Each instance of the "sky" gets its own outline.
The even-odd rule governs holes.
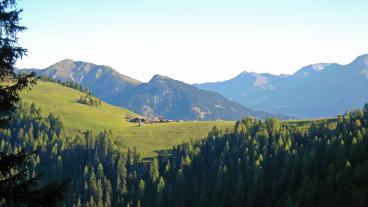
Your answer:
[[[121,73],[142,81],[149,81],[154,74],[164,75],[189,83],[198,83],[230,79],[243,71],[266,72],[273,74],[291,74],[308,64],[323,62],[346,64],[352,61],[357,56],[368,53],[368,1],[364,0],[267,0],[154,0],[61,0],[24,0],[17,5],[23,9],[21,24],[29,29],[19,35],[19,44],[29,50],[27,56],[17,62],[18,68],[45,68],[66,58],[110,66]]]

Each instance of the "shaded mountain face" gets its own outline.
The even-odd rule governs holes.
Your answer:
[[[52,65],[45,69],[41,70],[35,70],[36,74],[47,76],[52,78],[56,80],[65,81],[71,80],[76,82],[81,85],[85,88],[87,88],[100,98],[106,101],[113,99],[116,94],[141,83],[139,81],[124,75],[122,75],[110,67],[101,65],[97,65],[90,63],[78,61],[74,61],[67,59]],[[24,72],[26,70],[19,70]]]
[[[199,88],[217,92],[232,100],[236,101],[251,108],[268,112],[286,114],[300,118],[314,118],[335,116],[348,110],[362,107],[368,99],[368,55],[362,55],[355,59],[352,63],[345,65],[321,63],[307,66],[302,68],[292,75],[275,75],[260,73],[251,73],[245,72],[232,79],[222,82],[194,84]]]
[[[147,83],[141,84],[124,93],[123,95],[119,96],[118,105],[121,105],[146,116],[151,116],[155,114],[163,116],[172,119],[195,120],[213,120],[217,119],[232,120],[240,119],[249,116],[253,116],[259,118],[265,118],[272,115],[262,112],[254,111],[235,102],[230,101],[224,97],[217,93],[199,89],[193,86],[170,78],[165,76],[156,75]],[[284,119],[291,118],[286,116],[278,115],[279,118]]]
[[[111,104],[130,109],[137,113],[147,116],[162,116],[169,119],[194,120],[214,120],[218,119],[231,120],[237,120],[249,116],[253,116],[257,118],[265,118],[272,115],[259,111],[254,111],[228,99],[217,93],[199,89],[196,87],[164,76],[156,75],[147,83],[142,83],[132,78],[120,74],[108,66],[102,66],[84,62],[68,60],[64,60],[42,70],[34,70],[37,74],[47,76],[57,80],[65,81],[71,80],[76,82],[92,91],[94,95]],[[282,119],[288,119],[291,117],[280,115],[273,115]],[[25,72],[30,70],[24,69],[18,72]]]

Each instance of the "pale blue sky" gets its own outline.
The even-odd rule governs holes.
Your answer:
[[[17,62],[18,67],[29,67],[44,68],[60,60],[67,58],[112,66],[121,73],[146,82],[155,74],[166,75],[189,83],[224,80],[232,77],[243,71],[269,72],[275,74],[292,73],[306,64],[322,62],[337,62],[343,64],[349,63],[357,56],[368,52],[368,1],[364,0],[311,0],[307,1],[285,0],[272,1],[206,0],[187,0],[183,1],[167,0],[61,0],[25,0],[18,5],[24,9],[22,24],[28,27],[28,30],[20,35],[20,43],[29,50],[28,56]]]

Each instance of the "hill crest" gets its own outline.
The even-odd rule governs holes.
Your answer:
[[[368,55],[364,54],[355,58],[350,64],[342,65],[335,63],[321,63],[308,65],[300,69],[292,75],[275,75],[264,73],[252,73],[244,72],[233,78],[227,81],[198,84],[194,84],[200,88],[217,92],[232,100],[255,109],[265,111],[271,113],[277,113],[286,114],[300,118],[311,118],[332,117],[349,110],[362,107],[368,99],[368,94],[366,90],[368,87]]]
[[[36,71],[39,75],[43,75],[61,81],[73,80],[85,88],[87,88],[95,95],[99,98],[111,104],[127,108],[135,112],[149,117],[156,116],[161,116],[168,119],[197,120],[215,120],[219,119],[230,120],[235,120],[250,116],[258,118],[265,118],[269,116],[275,116],[281,119],[288,119],[292,117],[280,115],[274,115],[259,111],[255,111],[229,100],[216,92],[207,91],[163,75],[155,75],[148,83],[143,83],[129,77],[120,74],[110,67],[79,61],[74,61],[70,59],[66,59],[52,65],[45,69]]]

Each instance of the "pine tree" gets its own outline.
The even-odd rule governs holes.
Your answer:
[[[17,104],[20,100],[20,91],[36,84],[35,73],[24,75],[16,75],[14,66],[18,58],[22,58],[26,54],[26,50],[18,45],[17,33],[27,29],[19,24],[21,9],[16,8],[17,4],[17,0],[2,0],[0,3],[0,80],[2,84],[0,84],[0,127],[4,127],[8,126],[17,106]],[[18,204],[23,204],[43,206],[52,206],[61,198],[66,190],[66,182],[58,183],[51,183],[42,188],[37,188],[38,181],[43,174],[30,178],[26,178],[29,174],[27,164],[34,153],[28,154],[22,151],[15,154],[0,153],[0,198],[5,204],[10,206]]]
[[[138,191],[139,191],[139,195],[142,197],[144,193],[145,189],[145,183],[143,179],[142,178],[139,182]]]
[[[27,176],[29,172],[27,165],[29,160],[32,158],[33,154],[28,154],[22,151],[16,154],[10,154],[0,153],[0,198],[5,200],[5,203],[10,206],[25,203],[31,206],[53,206],[59,199],[63,198],[64,193],[66,190],[66,183],[51,183],[44,187],[34,190],[43,174],[37,175],[28,179]]]
[[[151,178],[152,182],[156,182],[159,178],[158,163],[158,161],[156,157],[151,163],[150,170]]]
[[[10,83],[0,85],[0,125],[3,126],[8,124],[11,117],[11,112],[15,112],[16,104],[20,99],[19,92],[27,87],[35,84],[36,80],[33,73],[26,75],[17,75],[14,70],[14,66],[18,58],[20,58],[26,54],[26,50],[17,44],[17,33],[25,30],[26,28],[19,25],[19,15],[23,11],[15,8],[16,4],[16,0],[4,0],[0,2],[0,76],[0,81],[3,83]]]
[[[368,112],[368,102],[366,102],[363,108],[364,111],[367,112]]]

